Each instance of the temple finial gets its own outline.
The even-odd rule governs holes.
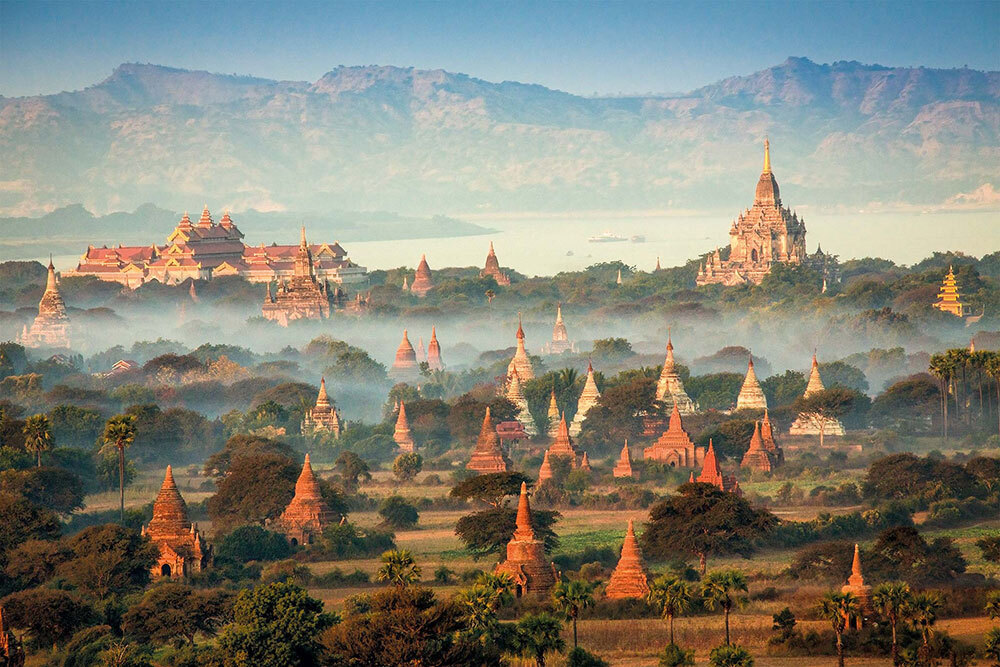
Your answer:
[[[771,167],[769,151],[769,142],[768,138],[765,138],[764,146],[765,148],[764,160],[763,173],[771,173]]]

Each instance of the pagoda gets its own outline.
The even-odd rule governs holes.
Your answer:
[[[559,411],[554,387],[551,391],[549,405],[547,413],[548,423],[549,424],[547,434],[551,438],[555,438],[558,433],[559,427],[560,412]]]
[[[741,468],[746,468],[760,472],[771,472],[775,466],[772,456],[764,447],[761,433],[760,422],[755,422],[755,429],[750,441],[749,447],[742,459],[740,465]]]
[[[38,306],[38,314],[35,318],[30,328],[25,327],[17,341],[26,347],[37,348],[41,347],[64,348],[70,348],[69,338],[70,324],[65,305],[58,288],[53,264],[50,257],[47,278],[46,287]]]
[[[612,475],[616,478],[633,478],[637,477],[634,472],[631,461],[627,439],[621,451],[619,458],[614,467]]]
[[[872,587],[865,583],[862,572],[859,545],[855,544],[852,566],[852,572],[846,583],[841,589],[841,593],[850,593],[857,599],[860,613],[847,619],[848,628],[860,629],[864,626],[867,619],[873,612],[872,601]]]
[[[732,492],[738,495],[742,496],[742,491],[739,487],[736,477],[731,475],[723,475],[711,440],[706,453],[702,470],[700,474],[695,481],[702,483],[710,484],[725,492]]]
[[[317,399],[314,406],[306,412],[303,422],[302,429],[303,433],[328,432],[339,438],[343,427],[340,417],[335,407],[331,402],[326,391],[325,378],[321,378],[321,382]]]
[[[538,474],[538,483],[541,484],[553,478],[554,474],[551,466],[549,450],[545,450],[543,457],[543,460],[540,466]]]
[[[674,357],[674,350],[669,332],[666,350],[666,357],[656,386],[656,400],[662,402],[667,407],[677,406],[680,414],[685,415],[695,414],[697,407],[687,394],[676,368]]]
[[[733,222],[730,229],[730,252],[728,260],[722,260],[717,249],[699,269],[696,279],[696,285],[721,284],[729,286],[751,283],[759,285],[776,263],[799,264],[807,258],[805,241],[806,229],[803,221],[788,208],[782,206],[779,188],[771,169],[769,141],[764,141],[764,165],[756,187],[753,205],[738,216]]]
[[[652,446],[644,448],[643,459],[667,464],[674,467],[694,468],[702,463],[705,457],[705,450],[696,446],[684,429],[681,415],[675,402],[670,418],[668,428]]]
[[[597,404],[601,396],[596,384],[592,363],[588,363],[587,375],[585,384],[580,395],[576,412],[570,428],[570,434],[575,436],[579,435],[582,430],[582,426],[588,412],[592,408]]]
[[[419,377],[419,367],[417,361],[416,353],[408,338],[408,331],[404,329],[403,336],[396,352],[394,362],[388,374],[395,380],[399,381],[414,380]]]
[[[782,448],[777,444],[769,417],[769,413],[765,409],[765,414],[760,426],[762,443],[764,448],[771,456],[772,462],[775,467],[782,465],[784,462],[784,456]]]
[[[526,351],[525,344],[525,336],[519,312],[519,324],[516,335],[517,345],[515,354],[508,366],[508,374],[509,376],[515,368],[522,381],[534,379],[534,370],[530,359]]]
[[[185,502],[179,492],[172,475],[172,468],[168,464],[162,485],[153,505],[153,516],[149,523],[142,527],[142,532],[159,550],[159,555],[151,570],[151,577],[180,577],[203,571],[212,563],[212,548],[205,541],[196,524],[190,522]]]
[[[523,426],[526,433],[530,436],[537,434],[537,430],[529,410],[527,400],[523,392],[516,367],[509,378],[505,396],[517,409],[516,417]]]
[[[516,518],[516,530],[507,546],[506,559],[495,567],[494,574],[508,574],[514,582],[516,596],[530,595],[540,597],[546,596],[556,584],[558,577],[554,564],[546,558],[544,542],[536,537],[532,527],[531,515],[526,484],[522,482]]]
[[[405,408],[405,402],[401,400],[399,403],[398,413],[393,435],[393,440],[402,451],[407,452],[414,452],[416,447],[411,430],[409,426]]]
[[[426,362],[427,358],[427,353],[424,344],[422,336],[420,336],[418,340],[418,344],[415,350],[415,355],[418,365],[423,362]]]
[[[493,278],[498,286],[509,286],[511,283],[509,276],[501,271],[497,257],[495,253],[492,241],[491,240],[488,254],[486,260],[485,267],[479,274],[480,278]]]
[[[549,447],[547,453],[556,456],[566,457],[570,460],[572,469],[578,468],[578,454],[573,443],[570,432],[567,425],[564,413],[560,419],[559,425],[555,439]]]
[[[752,409],[753,410],[767,410],[767,404],[766,398],[760,385],[755,373],[752,356],[750,356],[748,363],[748,368],[736,402],[736,410]]]
[[[441,355],[440,345],[436,337],[436,327],[432,326],[432,334],[427,349],[427,361],[429,370],[433,371],[438,370],[443,370],[444,366]]]
[[[280,280],[276,292],[272,295],[270,285],[268,281],[265,301],[262,307],[262,314],[265,319],[275,321],[282,326],[288,326],[291,321],[302,319],[324,319],[329,317],[331,308],[331,297],[328,284],[324,281],[317,280],[314,270],[312,253],[306,239],[305,226],[301,230],[300,242],[294,264],[293,274],[289,281]]]
[[[424,254],[421,258],[414,279],[410,287],[410,292],[418,297],[424,297],[433,287],[430,269]]]
[[[575,345],[569,340],[567,330],[563,320],[560,302],[557,306],[557,311],[556,320],[553,328],[552,341],[546,345],[545,350],[547,354],[560,354],[575,351]]]
[[[830,436],[845,436],[845,430],[840,420],[834,417],[824,417],[820,415],[800,413],[796,418],[789,430],[789,435],[818,435],[822,434]],[[816,354],[814,352],[810,375],[804,397],[808,397],[812,395],[825,390],[818,367]]]
[[[959,317],[965,315],[965,307],[961,300],[959,290],[952,266],[949,266],[949,270],[943,281],[938,296],[938,300],[933,304],[935,308]]]
[[[323,530],[337,518],[322,496],[320,487],[311,467],[310,456],[307,452],[302,470],[295,486],[295,495],[276,522],[278,530],[287,537],[293,546],[311,544],[322,535]]]
[[[579,469],[589,473],[592,472],[592,469],[587,452],[584,451],[581,458],[580,462]]]
[[[482,474],[509,472],[511,465],[501,446],[499,438],[491,419],[489,406],[487,407],[480,433],[466,469]]]
[[[623,544],[619,561],[610,579],[605,592],[605,597],[609,599],[623,599],[628,598],[643,599],[649,594],[650,589],[648,581],[649,577],[634,531],[633,520],[629,519],[626,535]]]

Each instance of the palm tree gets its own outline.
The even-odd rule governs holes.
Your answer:
[[[522,617],[517,624],[518,636],[517,646],[521,655],[534,658],[537,667],[545,667],[545,655],[549,652],[563,652],[565,648],[565,643],[561,636],[563,626],[560,620],[550,614],[549,613],[528,614]]]
[[[991,629],[987,634],[984,648],[984,652],[987,657],[1000,663],[1000,627]]]
[[[37,457],[36,466],[41,468],[41,452],[52,450],[53,442],[53,438],[51,434],[49,419],[43,414],[37,414],[27,418],[22,431],[25,437],[25,449],[31,452],[35,452]]]
[[[899,665],[899,654],[897,636],[898,621],[905,616],[913,597],[909,586],[904,582],[886,582],[876,587],[872,596],[872,603],[876,611],[889,621],[892,634],[891,656],[893,665]]]
[[[989,357],[985,360],[984,365],[985,371],[994,381],[996,391],[998,411],[998,433],[1000,433],[1000,353],[995,352],[991,352]]]
[[[559,582],[553,590],[553,600],[555,604],[573,624],[573,631],[574,649],[578,647],[577,634],[577,621],[581,610],[594,605],[594,584],[580,580],[574,580],[566,583]]]
[[[710,572],[702,581],[702,596],[708,609],[713,610],[717,607],[721,608],[724,614],[725,630],[725,645],[730,646],[730,629],[729,618],[732,608],[743,601],[743,597],[738,594],[749,590],[746,578],[742,572],[735,570]]]
[[[384,552],[381,556],[382,565],[377,574],[377,580],[402,588],[419,581],[421,574],[421,567],[415,564],[411,551],[405,550],[392,550]]]
[[[1000,592],[995,591],[989,594],[984,608],[989,618],[995,620],[1000,618]]]
[[[652,605],[660,610],[661,616],[668,619],[670,638],[670,644],[675,644],[674,637],[674,618],[689,610],[692,599],[692,592],[690,584],[676,577],[664,575],[655,580],[647,596],[647,601]]]
[[[134,442],[136,434],[135,423],[136,419],[135,415],[118,415],[109,419],[106,424],[103,437],[106,446],[112,446],[116,448],[118,457],[119,471],[120,501],[120,519],[124,524],[124,490],[125,450]]]
[[[859,613],[860,607],[858,599],[850,592],[841,593],[830,591],[820,601],[818,608],[821,617],[830,621],[836,636],[836,643],[838,658],[838,667],[844,667],[844,656],[843,635],[846,629],[849,618]]]
[[[933,632],[932,627],[936,621],[937,615],[943,603],[939,595],[935,593],[919,593],[914,595],[909,610],[909,617],[915,628],[920,631],[922,638],[922,645],[920,649],[920,662],[925,665],[928,661],[930,652],[930,640]]]
[[[936,354],[931,357],[929,365],[929,372],[938,378],[941,395],[941,400],[943,420],[943,437],[946,442],[948,439],[948,396],[953,370],[951,362],[944,354]]]

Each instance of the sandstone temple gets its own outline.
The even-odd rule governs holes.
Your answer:
[[[509,276],[501,270],[492,242],[491,241],[484,269],[479,274],[480,278],[493,278],[498,286],[509,286],[511,283]]]
[[[323,498],[319,484],[311,467],[310,456],[306,454],[303,467],[295,486],[294,497],[278,519],[274,522],[276,530],[284,534],[293,546],[311,544],[318,538],[320,538],[325,527],[332,524],[337,518]]]
[[[433,371],[444,369],[444,364],[442,359],[440,345],[436,335],[436,327],[432,325],[432,331],[430,340],[428,344],[426,358],[429,370]]]
[[[705,456],[702,471],[695,481],[712,485],[723,491],[735,493],[742,496],[742,491],[739,486],[738,481],[734,475],[724,475],[721,470],[714,448],[714,444],[710,441],[707,452]]]
[[[781,465],[784,461],[783,452],[775,441],[771,424],[766,412],[763,422],[755,422],[755,429],[750,441],[749,447],[741,461],[740,467],[761,472],[770,472]]]
[[[494,574],[508,573],[514,583],[516,596],[529,595],[543,597],[555,586],[558,576],[555,566],[546,556],[544,542],[535,535],[533,528],[526,484],[522,481],[516,518],[516,530],[507,546],[506,559],[495,567]]]
[[[822,429],[824,436],[845,436],[844,425],[837,418],[826,417],[816,414],[799,414],[789,429],[789,435],[820,435]],[[824,391],[825,387],[820,376],[816,355],[814,353],[808,384],[803,396],[808,397],[818,392]]]
[[[480,433],[468,464],[466,468],[479,474],[484,474],[504,472],[510,472],[511,464],[501,445],[500,440],[491,418],[489,406],[487,407]]]
[[[325,378],[321,378],[321,382],[317,398],[314,406],[306,412],[302,426],[303,434],[314,434],[322,432],[327,432],[339,438],[343,427],[342,421],[336,408],[329,399],[326,389]]]
[[[678,407],[675,402],[670,416],[668,429],[650,446],[645,448],[643,452],[643,459],[667,464],[674,467],[694,468],[702,464],[705,459],[705,448],[696,447],[683,427],[682,418]]]
[[[206,542],[195,524],[189,520],[186,504],[178,490],[172,474],[172,468],[168,464],[162,485],[153,505],[153,516],[149,523],[142,527],[142,534],[148,537],[159,550],[159,556],[151,571],[152,577],[180,577],[203,571],[212,563],[212,548]]]
[[[629,519],[626,535],[623,544],[619,561],[611,576],[604,595],[609,599],[623,599],[628,598],[643,599],[650,593],[649,576],[634,531],[633,520]]]
[[[630,451],[628,446],[628,442],[626,439],[619,457],[613,469],[613,476],[616,478],[636,478],[632,465]]]
[[[754,367],[752,356],[748,360],[748,368],[736,402],[736,410],[742,410],[746,409],[757,410],[767,410],[767,404],[766,397],[757,378]]]
[[[305,227],[301,231],[300,243],[297,249],[290,279],[280,278],[275,291],[272,295],[270,282],[267,284],[265,298],[262,308],[262,314],[265,319],[275,321],[283,326],[288,326],[291,321],[303,319],[324,319],[329,317],[334,301],[339,295],[331,293],[329,281],[317,279],[310,247],[306,240]]]
[[[669,332],[666,350],[666,357],[657,383],[655,399],[670,408],[676,406],[681,415],[689,415],[697,412],[697,407],[687,394],[684,388],[683,383],[676,369],[676,364],[674,358],[674,349]]]
[[[859,545],[855,544],[852,566],[852,572],[846,583],[841,589],[841,593],[851,593],[858,601],[859,613],[847,619],[848,628],[860,629],[867,624],[867,619],[873,615],[872,596],[872,587],[866,584],[862,572]]]
[[[70,323],[64,302],[59,291],[53,264],[50,258],[45,291],[38,305],[38,313],[30,328],[25,327],[18,338],[18,342],[26,347],[37,348],[43,347],[62,348],[70,348]]]

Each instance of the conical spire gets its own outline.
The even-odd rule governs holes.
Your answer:
[[[315,405],[318,408],[330,408],[330,403],[326,389],[325,382],[325,377],[322,377],[318,395]]]
[[[539,469],[538,478],[539,483],[552,479],[554,475],[551,466],[548,449],[543,454],[543,460]]]
[[[589,472],[592,470],[587,452],[585,451],[582,456],[580,464],[580,469]]]
[[[769,148],[769,140],[765,137],[764,148],[765,149],[764,156],[763,173],[771,173],[771,166]]]
[[[487,406],[485,412],[483,423],[469,462],[466,467],[480,474],[484,474],[509,471],[510,463],[503,450],[495,427],[493,423],[489,406]]]
[[[52,261],[52,257],[50,254],[50,261],[47,268],[47,280],[45,292],[57,290],[57,285],[53,262]]]
[[[428,344],[427,353],[427,362],[430,370],[439,370],[444,368],[444,365],[441,356],[440,344],[436,336],[436,327],[432,326],[432,332],[430,340]]]
[[[563,319],[561,309],[561,302],[557,304],[557,312],[556,323],[559,324],[563,324]],[[50,270],[51,268],[51,263],[50,265]]]
[[[401,450],[411,452],[415,450],[415,443],[413,439],[411,430],[408,423],[404,401],[400,400],[396,423],[394,429],[393,440]]]
[[[433,288],[431,271],[427,262],[426,257],[423,253],[421,259],[416,271],[414,280],[411,286],[411,292],[419,297],[423,297]]]
[[[167,539],[189,532],[190,526],[186,505],[176,485],[172,472],[172,466],[168,465],[166,469],[164,480],[153,506],[153,516],[148,526],[148,532],[153,539]]]
[[[749,446],[749,450],[763,450],[763,445],[761,435],[760,422],[755,420],[755,429],[751,438]]]
[[[321,498],[321,494],[318,482],[311,467],[310,455],[308,452],[305,456],[303,467],[299,477],[296,483],[295,494],[295,499],[314,499]]]
[[[617,462],[613,470],[613,476],[617,478],[626,477],[633,477],[634,475],[631,463],[630,452],[627,439],[626,439]]]
[[[516,334],[516,338],[523,343],[525,336],[522,323],[522,316],[520,312],[518,314],[518,319],[519,325]]]
[[[649,593],[648,576],[634,530],[633,520],[629,518],[625,539],[623,543],[620,558],[608,584],[605,595],[610,599],[635,598],[643,598]]]
[[[767,402],[755,373],[752,355],[750,355],[748,362],[748,368],[739,394],[737,400],[737,409],[756,409],[763,410],[767,408]]]
[[[658,255],[657,257],[655,271],[660,271],[661,269],[660,257]]]
[[[809,396],[813,394],[824,390],[825,388],[819,372],[816,353],[814,352],[812,359],[812,363],[809,380],[804,395]]]
[[[514,540],[533,540],[535,537],[532,525],[530,508],[526,483],[522,482],[520,493],[516,518],[516,529],[514,533]]]
[[[306,238],[305,226],[302,224],[300,234],[300,248],[306,248],[308,244]]]
[[[621,285],[623,282],[622,278],[621,269],[618,269],[617,277],[616,282],[617,285]]]

